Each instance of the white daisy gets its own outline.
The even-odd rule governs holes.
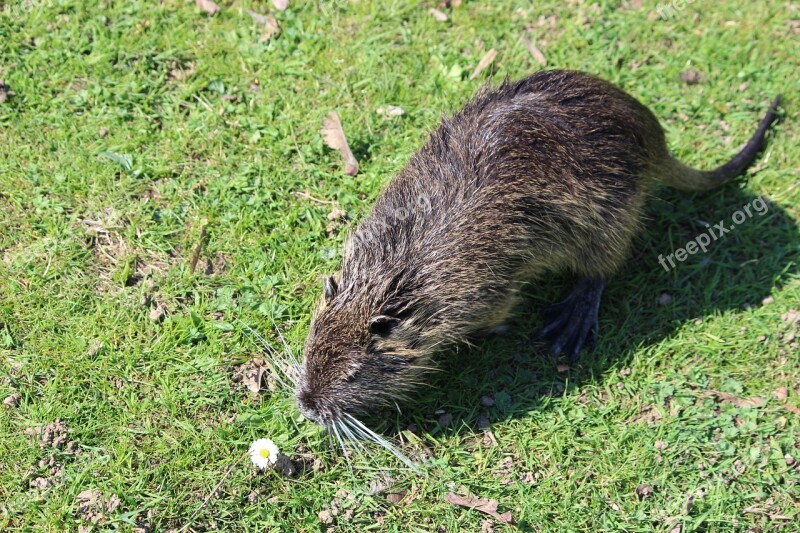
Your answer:
[[[263,438],[257,440],[252,443],[249,449],[249,453],[254,464],[262,470],[270,466],[274,465],[277,461],[279,453],[279,449],[272,440]]]

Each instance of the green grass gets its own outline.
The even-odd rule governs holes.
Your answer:
[[[134,530],[320,531],[319,513],[333,510],[340,531],[479,531],[489,516],[446,503],[448,491],[496,499],[524,531],[736,531],[795,530],[800,519],[800,469],[784,456],[800,461],[800,372],[789,312],[800,307],[798,77],[800,11],[776,0],[753,3],[696,1],[660,21],[654,0],[581,2],[465,2],[440,23],[428,11],[436,2],[293,1],[286,12],[274,12],[283,34],[264,43],[247,10],[274,11],[270,2],[224,1],[222,12],[210,18],[189,2],[14,0],[0,7],[0,77],[14,92],[0,107],[0,399],[19,393],[18,406],[0,409],[0,531]],[[271,317],[295,351],[300,351],[322,275],[335,269],[347,226],[327,228],[334,205],[359,221],[383,186],[436,125],[442,113],[456,109],[487,79],[518,78],[539,68],[518,37],[526,27],[553,67],[588,70],[616,82],[646,103],[663,121],[673,150],[689,163],[708,168],[723,161],[748,137],[772,96],[784,93],[783,115],[757,168],[737,183],[701,196],[657,190],[634,253],[604,296],[599,347],[576,368],[559,374],[556,361],[520,343],[541,323],[538,308],[568,290],[568,275],[531,290],[530,312],[523,308],[510,335],[441,357],[443,369],[415,402],[380,426],[413,458],[428,457],[425,476],[417,476],[381,451],[371,460],[353,456],[353,472],[326,434],[301,419],[287,390],[252,395],[236,378],[239,366],[263,354],[244,324],[280,344]],[[657,256],[670,253],[759,195],[772,201],[768,214],[747,221],[711,247],[666,273]],[[242,456],[252,439],[270,436],[289,456],[318,466],[293,477],[257,472]],[[338,154],[322,146],[320,119],[337,109],[362,170],[357,177],[345,176]],[[68,441],[54,447],[29,431],[61,419]],[[393,469],[391,494],[368,494],[379,464]],[[468,75],[490,47],[500,52],[492,66],[472,82]],[[404,116],[387,120],[374,111],[387,103],[404,108]],[[701,84],[685,85],[679,74],[691,66],[704,74]],[[196,273],[189,267],[203,227],[207,230]],[[78,494],[94,490],[101,503],[81,505]],[[651,484],[652,496],[639,499],[636,487]],[[167,311],[160,321],[149,316],[160,304]],[[452,416],[442,427],[439,408]],[[785,386],[788,399],[772,394]]]

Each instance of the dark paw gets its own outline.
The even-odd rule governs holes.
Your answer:
[[[566,354],[570,363],[577,361],[580,353],[584,347],[591,349],[595,346],[598,335],[598,317],[599,305],[604,285],[603,280],[581,280],[567,299],[559,303],[546,307],[543,312],[545,317],[545,324],[534,340],[544,340],[550,343],[549,353],[554,356],[561,354]]]

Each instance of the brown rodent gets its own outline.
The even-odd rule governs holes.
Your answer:
[[[648,187],[655,180],[688,191],[708,190],[723,184],[744,171],[760,150],[780,99],[776,98],[748,144],[729,162],[712,171],[696,171],[673,158],[666,145],[664,133],[657,119],[643,104],[613,85],[583,72],[542,71],[518,81],[483,90],[456,115],[445,120],[378,197],[372,212],[346,240],[340,273],[325,280],[324,294],[312,318],[296,395],[301,412],[308,418],[334,429],[346,415],[359,414],[406,397],[435,363],[435,354],[449,345],[470,339],[503,324],[520,299],[520,288],[551,272],[568,269],[580,279],[568,299],[545,310],[546,322],[539,336],[551,342],[551,353],[566,353],[572,362],[596,338],[598,309],[605,282],[627,257],[633,235],[639,230]]]

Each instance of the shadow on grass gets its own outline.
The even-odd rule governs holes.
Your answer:
[[[442,356],[442,371],[429,376],[430,387],[420,389],[417,401],[403,406],[403,414],[369,420],[377,427],[389,433],[415,426],[429,435],[451,435],[466,427],[461,423],[447,423],[447,415],[473,429],[481,429],[492,422],[525,417],[532,411],[546,409],[547,397],[578,393],[588,381],[602,377],[611,367],[625,368],[638,350],[669,337],[681,326],[696,319],[757,306],[796,271],[800,255],[800,234],[796,223],[779,207],[766,201],[767,211],[761,216],[751,207],[752,216],[737,225],[731,223],[734,213],[760,199],[733,184],[704,194],[688,194],[666,188],[651,200],[643,233],[636,239],[631,257],[617,275],[610,280],[601,305],[600,336],[596,350],[583,354],[578,366],[559,374],[555,368],[560,362],[547,355],[544,346],[531,346],[526,340],[542,326],[540,310],[545,305],[564,299],[576,279],[564,274],[531,286],[526,303],[519,309],[507,336],[486,338],[474,348],[461,347]],[[668,272],[658,261],[659,254],[669,255],[722,220],[732,230],[710,245],[706,253],[696,252]],[[481,404],[483,395],[491,396],[496,404],[490,407]],[[447,413],[441,422],[436,411],[441,409]]]

